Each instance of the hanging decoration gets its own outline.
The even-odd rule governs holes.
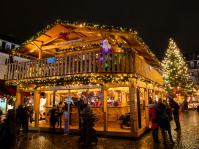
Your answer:
[[[60,37],[66,40],[70,39],[69,38],[69,35],[68,37],[69,33],[65,31],[63,31],[59,33],[58,37]]]

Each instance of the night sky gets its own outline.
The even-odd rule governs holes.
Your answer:
[[[46,25],[53,23],[56,19],[102,24],[113,26],[129,27],[138,32],[138,34],[156,55],[159,58],[163,57],[168,46],[169,38],[172,37],[176,42],[183,54],[190,52],[194,52],[199,51],[199,44],[198,40],[199,30],[199,1],[195,0],[186,1],[178,0],[163,0],[154,1],[146,0],[122,0],[117,2],[116,0],[112,1],[78,0],[14,0],[1,0],[0,5],[0,33],[7,34],[11,34],[23,42],[27,40],[32,36],[46,27]]]

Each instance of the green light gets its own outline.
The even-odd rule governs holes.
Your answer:
[[[109,64],[105,63],[105,67],[108,67],[108,65]]]
[[[119,56],[120,60],[122,57],[120,54]]]

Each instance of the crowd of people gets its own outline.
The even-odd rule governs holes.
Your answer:
[[[175,144],[175,142],[174,142],[171,134],[171,130],[170,121],[174,118],[176,124],[176,128],[173,130],[180,130],[181,128],[179,120],[179,111],[180,107],[171,97],[169,100],[169,104],[165,101],[162,102],[162,101],[161,97],[158,101],[158,103],[156,102],[153,103],[155,104],[151,104],[149,108],[150,112],[150,114],[152,126],[151,129],[152,127],[153,142],[156,143],[160,143],[158,139],[158,131],[160,126],[162,134],[163,140],[163,144],[167,144],[166,140],[165,131],[167,131],[169,135],[170,140],[172,144]]]
[[[33,112],[33,108],[31,106],[27,106],[27,104],[26,102],[24,107],[21,105],[18,106],[18,109],[14,110],[15,109],[9,109],[6,114],[6,119],[4,119],[4,122],[0,124],[0,148],[10,148],[15,146],[17,136],[19,136],[20,134],[20,130],[21,126],[23,130],[23,134],[20,135],[28,134],[28,121],[29,117],[31,120]]]

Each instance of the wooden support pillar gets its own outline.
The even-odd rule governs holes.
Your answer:
[[[104,115],[104,131],[107,131],[108,130],[107,115],[107,89],[105,85],[104,84],[101,88],[102,96],[102,108]]]
[[[16,107],[15,108],[17,109],[19,105],[25,106],[24,105],[24,98],[25,92],[21,89],[18,87],[17,86],[16,95]]]
[[[53,106],[55,103],[55,99],[56,91],[57,90],[53,91]]]
[[[46,99],[46,107],[50,107],[50,95],[52,94],[48,93],[47,92]]]
[[[40,95],[41,93],[40,88],[36,88],[38,89],[34,89],[34,104],[35,118],[35,127],[38,127],[39,125],[39,111],[40,99]]]
[[[130,103],[130,128],[131,132],[138,132],[138,119],[137,104],[137,94],[136,85],[134,81],[131,81],[131,87],[129,87]]]
[[[21,92],[22,92],[20,88],[18,87],[17,86],[16,95],[16,108],[15,106],[16,110],[20,104],[21,106]]]
[[[161,93],[161,95],[162,101],[164,99],[164,95],[162,91]]]
[[[149,126],[149,112],[148,103],[149,105],[148,100],[148,89],[147,88],[144,90],[145,94],[145,106],[146,120],[146,125]]]
[[[42,50],[39,50],[39,59],[42,59]]]
[[[86,102],[88,105],[88,92],[89,90],[87,88],[86,93]]]
[[[24,105],[24,101],[25,91],[22,91],[21,94],[21,104],[24,108],[25,103]]]
[[[152,90],[152,103],[154,103],[155,99],[155,90]]]

